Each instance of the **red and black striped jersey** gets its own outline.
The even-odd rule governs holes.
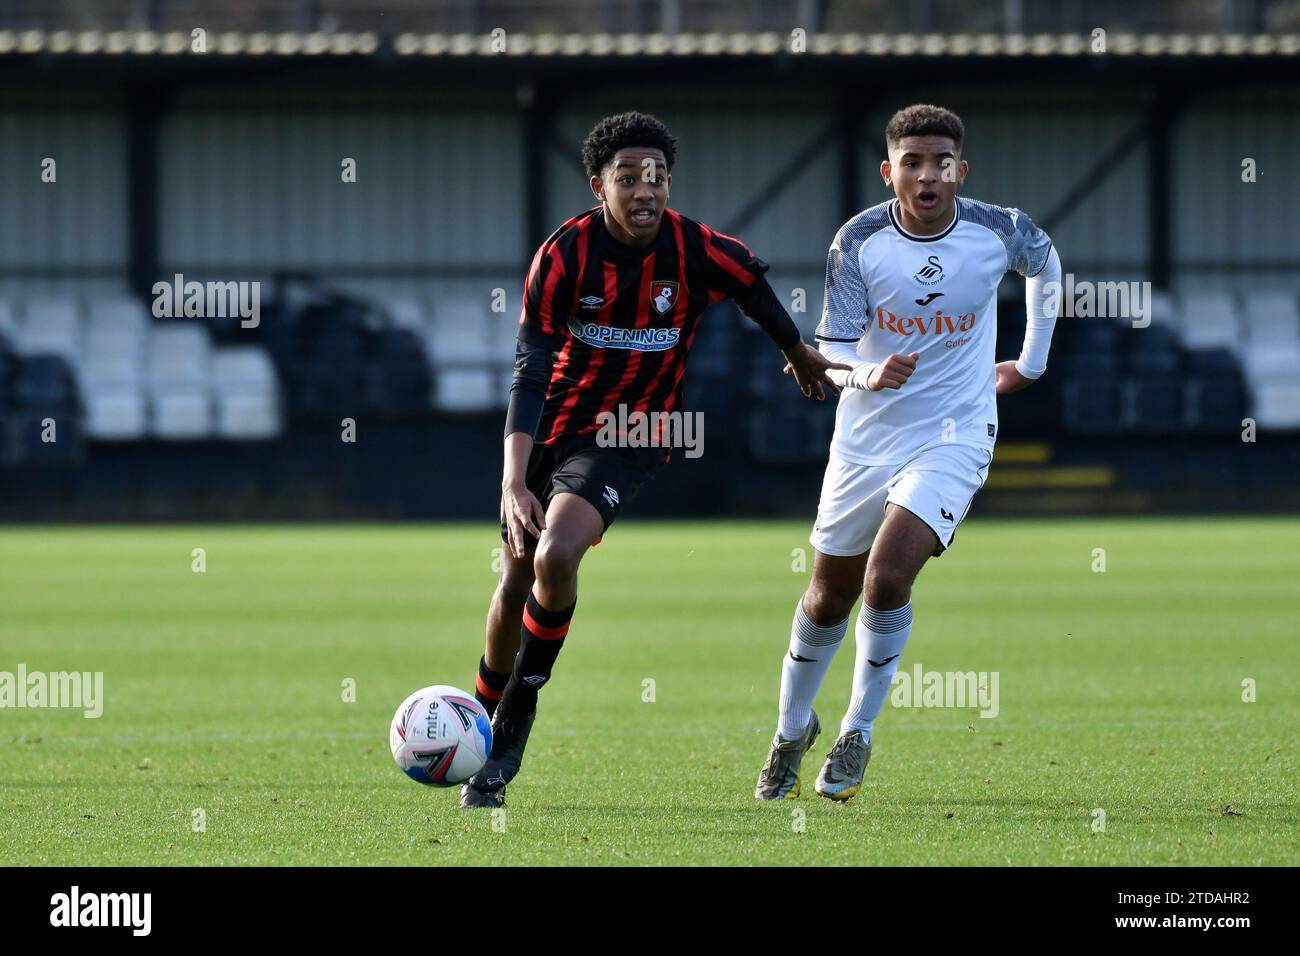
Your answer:
[[[526,279],[519,340],[555,353],[536,441],[545,444],[601,428],[602,412],[616,413],[621,403],[631,412],[653,413],[680,410],[686,361],[702,314],[709,305],[729,297],[747,303],[769,267],[741,242],[666,208],[656,242],[641,249],[618,242],[606,229],[601,205],[568,220],[537,250]]]

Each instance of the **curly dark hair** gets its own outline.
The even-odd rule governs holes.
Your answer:
[[[674,165],[676,140],[663,123],[651,115],[635,111],[631,111],[605,117],[595,125],[583,142],[582,157],[586,171],[591,176],[600,177],[604,168],[620,149],[631,147],[657,148],[663,152],[668,169]]]
[[[964,134],[964,127],[960,118],[948,109],[930,104],[914,104],[897,111],[888,122],[885,133],[887,148],[895,147],[904,138],[910,136],[945,136],[953,139],[957,150],[961,150]]]

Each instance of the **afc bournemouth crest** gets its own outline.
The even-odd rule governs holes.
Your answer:
[[[664,315],[671,311],[675,304],[678,293],[678,283],[674,281],[657,281],[652,284],[651,295],[652,304],[657,313]]]

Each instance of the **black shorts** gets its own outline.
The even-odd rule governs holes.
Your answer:
[[[600,512],[606,531],[621,512],[624,505],[633,499],[642,486],[652,479],[664,462],[665,454],[662,448],[603,447],[598,444],[596,431],[562,439],[548,445],[534,444],[526,467],[525,484],[546,511],[555,494],[572,492],[590,503]],[[505,516],[501,515],[501,540],[508,542],[508,531]],[[537,539],[525,529],[524,534],[527,548],[536,547]]]

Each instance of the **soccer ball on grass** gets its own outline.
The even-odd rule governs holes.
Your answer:
[[[491,725],[485,709],[473,696],[458,688],[447,685],[433,685],[417,691],[408,696],[398,708],[390,725],[390,745],[395,762],[410,778],[424,784],[447,787],[464,783],[484,765],[491,751],[492,737]]]

